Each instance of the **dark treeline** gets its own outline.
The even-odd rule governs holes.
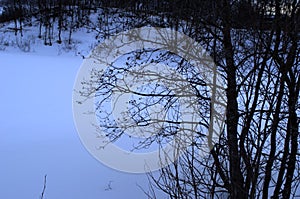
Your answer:
[[[196,27],[204,22],[213,25],[217,23],[222,13],[215,12],[215,8],[220,6],[220,1],[202,0],[186,0],[184,1],[172,0],[94,0],[5,0],[1,2],[4,10],[0,18],[0,23],[11,21],[15,24],[13,29],[16,35],[19,33],[23,36],[23,27],[32,25],[38,23],[39,29],[38,37],[44,40],[45,45],[52,45],[54,37],[58,43],[62,43],[62,32],[68,32],[68,42],[71,43],[72,36],[72,32],[77,29],[83,27],[87,27],[101,32],[104,36],[112,33],[109,29],[108,24],[116,21],[109,21],[109,18],[116,18],[121,24],[123,28],[129,28],[133,26],[140,26],[148,24],[169,27],[179,29],[180,24],[183,20],[192,27]],[[257,28],[262,29],[272,29],[273,20],[275,15],[274,10],[275,5],[273,1],[263,1],[259,4],[252,0],[233,1],[231,8],[232,27],[238,28],[249,29]],[[284,27],[290,16],[288,9],[292,6],[287,3],[281,6],[285,8],[285,10],[278,19]],[[90,17],[91,13],[95,13],[99,9],[103,9],[99,15],[97,24],[91,24]],[[153,16],[158,16],[158,20],[153,20]],[[106,8],[120,8],[114,10]],[[124,16],[128,20],[122,20]],[[299,10],[297,15],[299,19]]]
[[[31,26],[34,24],[38,23],[39,29],[38,37],[44,39],[45,45],[52,45],[55,25],[57,25],[55,36],[57,34],[57,42],[60,43],[63,41],[61,35],[63,31],[69,31],[69,44],[71,40],[72,31],[77,28],[81,27],[89,22],[88,18],[92,11],[95,11],[95,8],[100,6],[100,2],[91,1],[71,0],[14,0],[12,1],[8,0],[1,3],[3,3],[4,10],[0,18],[0,22],[14,21],[14,29],[16,36],[18,32],[23,36],[23,26]]]

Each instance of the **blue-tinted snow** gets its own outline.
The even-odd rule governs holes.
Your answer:
[[[111,169],[103,165],[93,158],[85,149],[81,143],[74,126],[72,112],[72,90],[77,71],[82,61],[81,57],[67,56],[45,56],[34,53],[12,53],[0,52],[0,83],[1,87],[0,112],[0,155],[1,159],[0,174],[0,198],[21,199],[38,199],[42,190],[44,173],[48,175],[45,199],[96,199],[143,198],[147,198],[137,185],[141,185],[147,190],[148,184],[145,175],[126,174]]]

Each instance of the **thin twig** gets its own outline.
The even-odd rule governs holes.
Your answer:
[[[44,177],[44,182],[43,191],[42,191],[40,199],[43,199],[44,197],[45,192],[46,188],[47,176],[46,174]]]

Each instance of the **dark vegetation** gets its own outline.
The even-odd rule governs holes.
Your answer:
[[[82,27],[88,27],[94,29],[102,24],[106,26],[114,22],[104,21],[109,19],[107,15],[114,16],[115,20],[119,20],[123,17],[131,18],[130,21],[126,21],[122,22],[125,29],[131,26],[139,26],[148,25],[164,27],[170,27],[178,29],[183,19],[193,27],[197,27],[205,23],[216,26],[222,15],[216,12],[216,8],[221,5],[221,1],[197,0],[187,0],[183,1],[167,0],[162,1],[158,0],[132,0],[128,1],[122,0],[121,1],[115,0],[51,0],[2,0],[0,4],[5,9],[0,17],[0,23],[13,21],[15,25],[12,29],[15,33],[23,35],[24,26],[31,26],[38,23],[39,30],[37,37],[44,39],[45,45],[52,45],[54,38],[57,43],[62,43],[61,35],[63,31],[69,31],[69,42],[71,44],[72,32]],[[270,30],[274,29],[275,13],[275,5],[274,1],[263,1],[259,3],[254,3],[255,1],[244,1],[233,1],[230,6],[230,24],[232,28],[241,29],[259,29]],[[290,28],[288,24],[291,18],[290,12],[293,11],[290,9],[278,14],[276,18],[276,23],[285,29]],[[101,17],[99,14],[98,20],[99,24],[91,26],[90,15],[97,12],[100,9],[102,9]],[[292,6],[292,1],[287,1],[287,3],[282,2],[280,7],[287,6]],[[297,10],[293,20],[299,20],[299,10]],[[160,21],[154,20],[150,16],[158,16]],[[104,35],[109,35],[114,32],[108,30]],[[132,24],[137,18],[141,19],[136,23]],[[299,32],[299,25],[294,30]],[[117,10],[107,9],[109,8],[120,8]]]

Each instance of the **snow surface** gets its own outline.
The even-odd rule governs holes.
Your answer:
[[[45,46],[43,40],[37,38],[38,25],[35,21],[32,27],[27,26],[23,28],[24,34],[22,38],[19,33],[16,37],[10,28],[15,26],[11,23],[2,24],[0,28],[0,83],[1,87],[0,110],[0,155],[1,159],[0,174],[0,198],[11,199],[39,199],[43,188],[44,175],[47,174],[47,184],[44,199],[115,199],[124,198],[139,199],[147,197],[140,187],[148,192],[149,184],[146,174],[132,174],[120,172],[107,167],[100,163],[85,149],[78,136],[73,119],[72,108],[72,92],[77,72],[83,60],[99,42],[94,38],[97,34],[86,29],[80,29],[73,33],[72,44],[68,44],[68,31],[62,34],[63,43],[59,44],[53,39],[53,46]],[[160,191],[156,197],[164,198]]]
[[[47,174],[47,185],[45,195],[45,199],[107,199],[129,198],[134,199],[146,198],[146,196],[137,185],[138,184],[147,190],[148,182],[145,175],[129,174],[116,171],[109,168],[100,163],[89,154],[81,143],[76,131],[72,114],[72,93],[74,80],[83,58],[64,54],[60,56],[54,55],[45,56],[44,53],[33,53],[9,52],[0,51],[0,81],[1,89],[0,110],[1,114],[0,133],[0,155],[1,159],[0,182],[0,198],[19,199],[39,199],[43,186],[43,176]]]

